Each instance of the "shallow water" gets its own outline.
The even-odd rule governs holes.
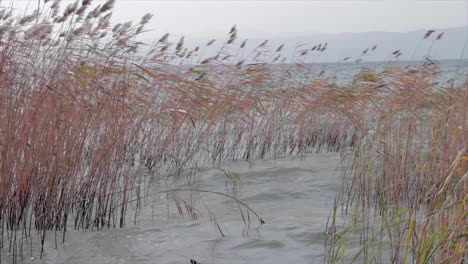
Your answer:
[[[53,233],[46,241],[44,258],[40,261],[38,240],[33,243],[33,258],[26,247],[24,258],[20,263],[159,263],[189,263],[191,258],[203,263],[324,263],[323,233],[335,195],[339,187],[342,167],[338,166],[340,158],[335,152],[327,154],[315,154],[310,156],[235,164],[222,168],[239,173],[240,181],[236,189],[232,184],[226,184],[226,178],[220,170],[212,169],[198,173],[190,188],[222,192],[232,195],[245,202],[267,222],[259,228],[259,221],[250,213],[250,226],[244,224],[237,203],[226,197],[210,193],[178,192],[177,196],[181,199],[194,202],[201,215],[198,220],[192,220],[188,217],[179,215],[172,199],[169,199],[169,212],[168,214],[166,194],[155,192],[147,201],[137,220],[137,224],[133,226],[133,218],[130,213],[126,227],[122,229],[106,229],[100,232],[70,230],[67,234],[66,242],[58,244],[58,250],[54,249]],[[211,220],[203,202],[215,216],[225,237],[222,237]],[[183,184],[171,186],[154,184],[155,189],[180,188],[188,188]],[[3,250],[2,263],[10,263]]]

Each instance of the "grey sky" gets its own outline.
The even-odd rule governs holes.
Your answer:
[[[151,13],[155,15],[148,27],[157,35],[169,32],[175,35],[184,35],[191,38],[207,38],[224,36],[233,24],[237,24],[241,37],[252,38],[287,37],[328,33],[383,31],[402,32],[420,29],[457,27],[466,26],[468,17],[467,6],[467,1],[448,0],[438,1],[399,0],[347,1],[330,0],[324,1],[313,0],[303,1],[245,1],[241,0],[233,1],[186,1],[174,0],[170,1],[148,0],[118,0],[114,14],[114,21],[121,20],[137,20],[146,13]],[[29,1],[32,6],[37,6],[37,0],[12,0],[18,9],[24,8]],[[63,0],[62,7],[74,1]],[[2,5],[7,5],[11,0],[2,0]],[[94,4],[105,2],[102,0],[93,0]]]

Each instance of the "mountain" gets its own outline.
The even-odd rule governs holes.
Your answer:
[[[342,61],[346,57],[351,57],[348,61],[354,61],[359,58],[365,61],[385,61],[394,58],[393,52],[399,49],[402,54],[397,60],[418,60],[428,55],[433,58],[440,60],[468,59],[468,47],[465,49],[468,44],[468,27],[455,28],[437,29],[429,38],[423,39],[427,30],[422,30],[407,32],[375,32],[353,33],[332,34],[301,36],[291,38],[277,37],[269,39],[267,45],[272,52],[264,54],[265,58],[271,56],[275,56],[280,53],[290,58],[292,54],[299,56],[299,52],[309,48],[308,55],[303,56],[304,62],[333,62]],[[208,40],[192,39],[186,38],[185,44],[189,49],[200,45],[202,53],[201,59],[216,55],[224,40],[217,40],[211,47],[205,47]],[[245,57],[264,41],[264,39],[257,39],[248,39],[245,50],[239,53]],[[323,52],[311,52],[310,49],[319,43],[323,45],[327,42],[327,49]],[[239,36],[232,48],[236,49],[244,39],[240,31]],[[279,53],[275,53],[276,48],[285,42],[283,50]],[[440,40],[435,39],[441,32],[445,32]],[[363,51],[369,47],[369,51],[364,55],[360,57]],[[370,50],[375,44],[378,47],[373,51]],[[257,53],[258,49],[249,57],[252,58]]]

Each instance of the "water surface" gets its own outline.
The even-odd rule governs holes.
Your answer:
[[[33,260],[28,252],[20,263],[68,263],[73,264],[102,263],[188,263],[191,258],[203,263],[266,263],[271,264],[298,263],[323,263],[324,257],[323,235],[325,227],[335,195],[338,190],[343,167],[339,166],[340,156],[335,153],[325,153],[293,158],[238,163],[222,168],[239,174],[240,182],[235,189],[232,184],[226,184],[226,177],[220,170],[212,169],[197,173],[190,186],[180,183],[176,185],[154,184],[154,188],[161,190],[171,188],[189,188],[222,192],[236,197],[246,203],[267,222],[259,228],[259,221],[250,213],[250,225],[245,225],[240,214],[238,204],[231,199],[216,194],[191,192],[178,192],[177,197],[188,202],[192,201],[201,214],[197,220],[193,220],[186,216],[180,217],[170,194],[168,214],[166,194],[153,192],[147,200],[137,220],[137,224],[133,226],[133,217],[130,211],[127,226],[122,229],[105,229],[101,232],[69,230],[66,242],[58,244],[58,250],[54,249],[53,233],[47,239],[43,260],[38,260],[39,244],[33,251]],[[223,238],[210,219],[210,211],[224,234]],[[245,209],[243,217],[247,218]]]

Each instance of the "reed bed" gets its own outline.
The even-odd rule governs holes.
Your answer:
[[[268,64],[278,58],[260,56],[270,51],[266,41],[257,47],[250,57],[236,58],[235,54],[247,44],[237,39],[237,29],[233,26],[217,56],[204,58],[198,48],[189,51],[184,46],[184,39],[165,34],[150,45],[138,41],[152,15],[145,15],[138,23],[126,22],[114,25],[110,23],[114,0],[95,6],[88,0],[78,1],[62,8],[59,1],[40,1],[37,9],[18,17],[8,8],[0,8],[0,156],[0,212],[1,234],[0,248],[6,249],[16,263],[18,256],[25,257],[24,245],[39,237],[43,253],[46,234],[53,233],[55,245],[65,240],[67,228],[90,230],[125,226],[131,205],[134,222],[154,176],[164,176],[175,181],[187,168],[213,166],[232,161],[302,154],[318,148],[339,149],[351,144],[353,130],[350,120],[335,118],[318,106],[315,91],[328,87],[327,81],[306,84],[292,77],[302,66],[300,59],[290,66]]]
[[[328,224],[326,237],[327,263],[463,263],[467,255],[466,221],[468,161],[467,145],[467,119],[468,87],[465,79],[458,86],[452,80],[445,84],[438,83],[438,68],[431,63],[407,69],[390,69],[378,74],[362,73],[353,87],[339,92],[348,106],[346,112],[356,120],[356,139],[353,150],[348,153],[349,170],[343,181],[342,189],[335,202],[335,208]],[[341,214],[349,216],[343,218]]]
[[[40,1],[37,9],[18,17],[9,8],[0,8],[0,154],[0,199],[1,247],[13,255],[24,257],[23,245],[38,237],[43,248],[47,233],[54,233],[55,246],[66,238],[67,228],[94,230],[124,226],[130,218],[135,222],[154,178],[159,177],[176,181],[190,168],[219,166],[228,162],[303,154],[313,151],[340,151],[344,159],[353,162],[336,203],[354,209],[355,221],[363,226],[362,244],[366,260],[371,260],[370,248],[375,240],[368,232],[376,226],[371,209],[382,215],[381,219],[405,219],[379,232],[383,242],[387,231],[390,238],[388,250],[395,261],[411,259],[417,262],[462,259],[465,253],[466,233],[462,228],[466,218],[466,110],[468,98],[466,86],[436,85],[437,69],[432,65],[403,69],[388,69],[383,72],[361,72],[351,84],[341,85],[320,75],[306,79],[305,58],[326,51],[327,44],[297,47],[291,59],[281,54],[282,46],[271,48],[266,40],[246,54],[247,41],[238,38],[238,29],[233,25],[216,56],[206,57],[202,51],[210,48],[214,40],[207,41],[205,47],[187,48],[184,37],[165,34],[150,44],[139,41],[151,16],[147,14],[137,22],[110,23],[114,1],[110,0],[100,5],[93,5],[90,0],[81,0],[60,8],[61,1]],[[339,244],[346,233],[330,232],[326,246],[331,260],[340,260],[344,255]],[[333,221],[329,230],[337,230],[337,221]]]

